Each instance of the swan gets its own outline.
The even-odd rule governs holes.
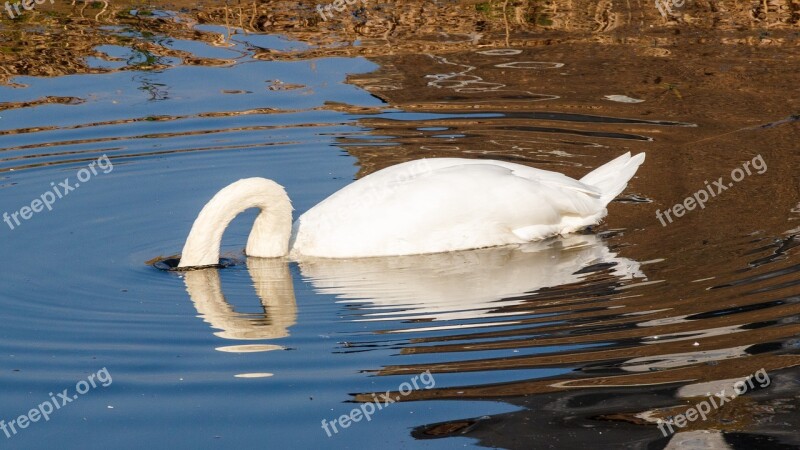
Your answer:
[[[227,226],[240,212],[252,208],[260,209],[247,241],[246,252],[248,256],[265,258],[286,257],[356,258],[437,253],[531,242],[576,231],[598,223],[607,213],[606,207],[626,186],[644,160],[644,152],[633,156],[628,152],[597,168],[578,180],[559,173],[502,161],[453,158],[432,158],[416,160],[385,168],[347,185],[304,213],[293,223],[291,202],[284,188],[274,181],[261,178],[248,178],[237,181],[219,191],[202,209],[192,226],[182,252],[179,269],[218,265],[222,235]]]

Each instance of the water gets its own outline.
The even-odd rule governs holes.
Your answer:
[[[718,415],[689,426],[730,442],[798,443],[788,424],[796,421],[798,278],[798,126],[789,65],[782,64],[780,47],[763,57],[763,70],[746,65],[747,50],[727,50],[733,62],[637,59],[612,46],[600,57],[590,44],[489,51],[456,37],[457,49],[394,53],[363,43],[380,54],[366,59],[311,40],[207,23],[196,25],[179,13],[157,10],[135,19],[88,21],[66,27],[66,34],[87,33],[70,58],[40,62],[41,54],[17,49],[16,59],[38,61],[27,72],[51,70],[52,76],[12,76],[0,89],[0,212],[18,213],[19,222],[3,223],[0,307],[0,419],[9,422],[104,368],[113,382],[93,388],[41,420],[0,439],[9,448],[112,446],[123,448],[291,447],[296,448],[384,446],[426,448],[489,446],[524,448],[592,441],[612,445],[667,445],[654,420],[683,412],[708,390],[765,369],[773,384],[721,407]],[[225,233],[223,249],[232,266],[185,273],[158,270],[149,263],[179,253],[195,215],[218,189],[237,179],[260,175],[285,185],[298,215],[356,178],[394,163],[429,156],[491,158],[524,163],[578,177],[624,151],[647,151],[647,161],[602,225],[584,233],[525,246],[411,257],[297,263],[246,258],[242,252],[255,212],[242,213]],[[767,170],[747,176],[698,208],[662,226],[657,215],[758,155]],[[728,80],[758,76],[774,83],[770,99],[691,74],[694,63]],[[374,416],[329,434],[322,426],[389,393]],[[33,39],[35,28],[0,30],[9,41]],[[50,197],[53,210],[22,214],[22,207]],[[625,94],[643,103],[611,102],[603,97]]]

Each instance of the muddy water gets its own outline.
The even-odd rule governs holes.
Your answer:
[[[0,437],[13,448],[40,448],[58,438],[64,447],[261,447],[351,447],[369,445],[432,447],[570,448],[582,443],[637,447],[797,445],[798,285],[800,217],[796,30],[780,3],[730,19],[754,21],[737,29],[724,19],[707,28],[691,28],[688,15],[663,21],[650,9],[631,20],[613,8],[599,17],[600,35],[573,11],[537,11],[539,24],[551,21],[549,32],[520,25],[518,16],[474,7],[443,18],[450,34],[425,21],[409,39],[414,13],[397,18],[395,29],[379,27],[388,9],[368,10],[323,23],[287,8],[154,10],[97,4],[73,9],[60,5],[51,16],[38,10],[1,28],[4,85],[0,89],[0,212],[15,213],[66,179],[75,189],[13,227],[3,222],[0,365],[0,419],[7,423],[105,366],[114,383],[90,390],[43,421]],[[581,234],[527,245],[438,255],[364,260],[294,262],[246,258],[241,254],[254,213],[242,214],[225,235],[224,248],[229,267],[182,273],[158,270],[146,263],[179,252],[195,214],[217,189],[239,178],[262,175],[286,186],[298,215],[346,183],[389,165],[417,158],[451,156],[513,161],[578,177],[624,151],[647,152],[647,160],[602,224]],[[657,428],[705,399],[758,372],[754,387],[666,437]],[[379,397],[370,419],[344,425],[339,418],[357,409],[364,415]],[[624,26],[638,28],[628,35],[601,34]],[[648,21],[658,26],[651,36],[638,34]],[[305,26],[290,26],[296,12]]]

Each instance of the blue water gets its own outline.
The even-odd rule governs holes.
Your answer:
[[[100,171],[52,205],[11,229],[5,224],[0,229],[5,270],[1,271],[0,419],[8,423],[68,387],[72,394],[78,381],[105,367],[114,381],[107,387],[98,387],[9,438],[0,433],[1,448],[101,448],[313,447],[378,445],[397,446],[410,440],[409,429],[423,421],[440,421],[471,409],[477,415],[514,409],[500,404],[449,402],[396,403],[377,413],[371,422],[357,423],[328,438],[320,423],[351,412],[350,393],[394,390],[409,377],[376,377],[363,372],[395,359],[397,351],[389,348],[360,353],[338,352],[348,335],[369,332],[373,327],[343,320],[343,307],[330,295],[318,295],[291,266],[297,309],[289,337],[258,341],[283,346],[285,350],[250,353],[217,352],[218,347],[252,342],[218,338],[193,307],[181,277],[145,265],[153,257],[178,253],[196,213],[217,190],[235,179],[258,176],[276,180],[289,190],[298,215],[354,178],[357,161],[335,145],[337,135],[365,133],[356,115],[321,109],[329,101],[369,107],[383,106],[376,98],[344,81],[347,74],[372,71],[376,66],[362,58],[334,58],[288,62],[251,61],[245,54],[191,42],[179,45],[198,56],[241,59],[225,67],[176,66],[157,72],[124,72],[44,78],[18,77],[13,80],[26,88],[0,87],[2,102],[31,101],[48,96],[75,97],[84,101],[69,105],[44,105],[3,111],[0,127],[5,131],[41,127],[47,130],[2,135],[0,211],[14,213],[68,177],[75,184],[79,171],[106,154],[113,167],[107,174]],[[244,264],[219,272],[227,299],[252,316],[259,304]],[[224,250],[239,255],[254,215],[249,213],[236,220],[226,234]],[[266,78],[306,86],[300,91],[267,91]],[[419,443],[423,447],[462,446],[468,439]],[[272,373],[270,378],[236,378],[247,373]],[[235,95],[222,93],[225,89],[248,90],[253,93]],[[276,40],[254,37],[262,47]],[[257,112],[256,108],[275,108],[275,113]],[[164,93],[152,98],[151,87]]]
[[[231,224],[223,240],[223,252],[234,266],[184,273],[158,270],[147,262],[179,254],[197,212],[220,188],[243,177],[266,177],[287,187],[296,216],[368,171],[418,155],[490,157],[582,172],[624,149],[646,147],[675,127],[687,128],[694,123],[580,114],[538,106],[510,112],[482,98],[483,112],[457,107],[446,98],[429,111],[392,105],[352,80],[381,70],[379,62],[360,57],[290,57],[313,46],[282,36],[255,33],[227,36],[225,27],[199,25],[197,41],[144,32],[127,27],[101,27],[104,33],[151,43],[182,56],[158,56],[120,45],[98,44],[85,66],[98,72],[46,77],[19,76],[0,86],[0,211],[8,221],[0,223],[0,422],[0,448],[364,448],[458,448],[478,446],[477,438],[455,434],[447,439],[417,440],[410,432],[425,425],[521,411],[525,408],[503,398],[557,391],[557,383],[578,379],[618,386],[637,386],[646,365],[667,361],[674,365],[661,384],[674,386],[702,378],[684,355],[702,344],[720,352],[719,361],[743,357],[764,342],[747,333],[753,323],[776,327],[794,313],[781,310],[769,317],[741,314],[737,320],[689,319],[694,314],[766,301],[736,289],[710,291],[715,284],[740,278],[748,260],[776,251],[762,271],[776,271],[777,295],[791,305],[792,275],[768,264],[793,267],[792,238],[781,239],[780,230],[767,230],[762,237],[741,236],[711,256],[704,243],[690,251],[636,244],[656,229],[644,194],[641,202],[611,204],[614,226],[521,249],[492,249],[436,256],[319,264],[256,260],[242,254],[256,212],[246,211]],[[408,397],[328,437],[322,425],[362,406],[356,399],[400,389],[428,369],[434,382],[420,386]],[[75,395],[78,383],[105,370],[110,379],[57,408],[48,418],[21,427],[19,418],[64,392]],[[664,180],[638,180],[641,194]],[[703,283],[690,284],[675,268],[686,269]],[[770,341],[789,348],[790,330]],[[733,338],[714,342],[724,327]],[[52,212],[35,202],[51,199]],[[624,410],[653,407],[637,402]],[[552,435],[565,433],[553,424]]]

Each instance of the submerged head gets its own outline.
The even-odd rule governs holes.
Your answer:
[[[240,213],[251,208],[259,208],[260,212],[255,221],[247,242],[246,255],[256,257],[282,257],[288,254],[292,220],[292,208],[290,200],[283,187],[273,181],[262,178],[250,178],[237,181],[219,191],[203,208],[194,223],[185,244],[178,267],[183,268],[216,265],[219,261],[220,247],[223,234],[230,222]]]

